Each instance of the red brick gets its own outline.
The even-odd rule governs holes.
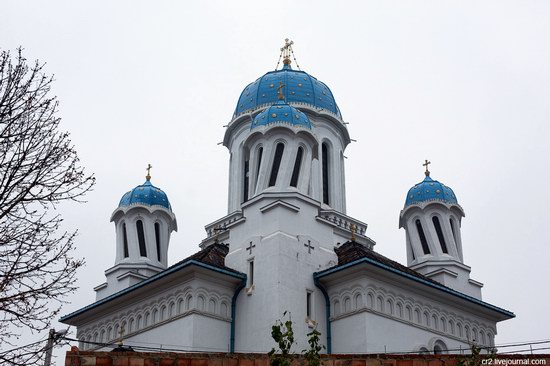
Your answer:
[[[129,362],[128,357],[117,357],[115,358],[114,359],[112,365],[115,366],[129,366]]]
[[[254,366],[254,360],[242,358],[239,358],[238,363],[239,366]]]
[[[351,363],[350,360],[346,359],[336,359],[334,362],[334,366],[350,366]]]
[[[223,358],[223,366],[237,366],[238,364],[238,359],[236,358]]]
[[[159,362],[159,366],[173,366],[175,362],[175,360],[171,358],[161,358]]]
[[[325,359],[327,360],[322,360],[322,366],[334,366],[334,360],[330,359]]]
[[[254,361],[254,366],[270,366],[270,362],[269,358],[265,357],[259,357],[261,358],[256,358]]]
[[[366,366],[366,361],[364,360],[352,360],[351,362],[351,366]]]
[[[144,359],[144,366],[156,366],[158,365],[155,358],[154,360],[152,357],[148,357]]]
[[[223,360],[219,358],[210,358],[212,359],[208,359],[208,366],[223,366]]]
[[[191,359],[191,361],[190,366],[207,366],[208,364],[208,360],[204,359]]]
[[[130,357],[129,362],[129,366],[144,366],[145,361],[143,357]]]
[[[98,356],[97,358],[96,356],[96,361],[95,365],[98,366],[112,366],[113,364],[112,358],[108,356]]]
[[[178,366],[190,366],[191,364],[191,360],[187,358],[177,358],[176,361],[175,365]]]
[[[404,360],[398,359],[400,360],[396,360],[396,366],[413,366],[413,360]]]

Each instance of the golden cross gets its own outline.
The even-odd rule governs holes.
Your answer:
[[[354,241],[356,240],[356,236],[355,235],[357,227],[356,226],[353,222],[350,227],[351,233],[351,241],[355,242]]]
[[[150,165],[149,163],[146,169],[147,170],[147,174],[146,179],[149,180],[151,179],[150,172],[150,171],[152,167],[151,163]]]
[[[277,91],[278,99],[280,100],[284,100],[285,98],[282,92],[282,88],[286,85],[281,82],[279,82],[279,88],[278,86]]]
[[[291,46],[295,43],[287,38],[285,40],[285,44],[281,49],[282,54],[283,52],[283,62],[286,66],[287,65],[291,63],[290,56],[290,52],[292,51],[292,47]]]
[[[428,165],[432,163],[426,159],[424,164],[421,164],[426,167],[425,175],[428,176],[430,175],[430,171],[428,169]]]

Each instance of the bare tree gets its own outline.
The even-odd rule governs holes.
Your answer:
[[[57,315],[66,296],[76,290],[75,279],[77,269],[83,265],[83,260],[73,257],[75,233],[61,230],[62,217],[54,210],[63,201],[80,201],[84,194],[92,188],[95,182],[93,175],[86,175],[67,132],[59,131],[60,118],[56,116],[59,101],[49,93],[54,78],[43,74],[43,65],[37,61],[29,66],[20,49],[14,55],[7,51],[0,53],[0,363],[17,364],[32,364],[38,361],[44,348],[44,342],[14,349],[10,351],[1,349],[15,346],[21,333],[28,330],[38,333],[48,328],[52,319]]]

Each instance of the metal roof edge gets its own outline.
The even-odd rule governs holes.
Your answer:
[[[145,280],[102,299],[66,315],[59,318],[59,322],[63,322],[83,313],[113,300],[117,298],[149,284],[178,271],[190,265],[195,265],[239,279],[246,279],[246,274],[238,272],[233,272],[198,261],[194,259],[189,259],[191,260],[183,261]]]
[[[319,279],[323,277],[340,271],[364,262],[369,263],[381,268],[418,282],[429,286],[477,304],[507,316],[511,318],[515,318],[515,314],[509,311],[470,296],[442,285],[435,284],[418,277],[409,274],[369,258],[365,257],[343,265],[331,268],[321,271],[313,273],[314,279]]]

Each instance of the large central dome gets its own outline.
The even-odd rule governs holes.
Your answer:
[[[266,106],[272,105],[279,100],[277,91],[282,82],[283,85],[282,92],[284,99],[288,104],[296,106],[305,105],[312,107],[329,111],[341,118],[340,112],[333,95],[327,85],[303,71],[293,70],[288,63],[280,70],[272,71],[267,73],[246,87],[241,94],[234,115],[236,116],[244,112],[251,111]]]

